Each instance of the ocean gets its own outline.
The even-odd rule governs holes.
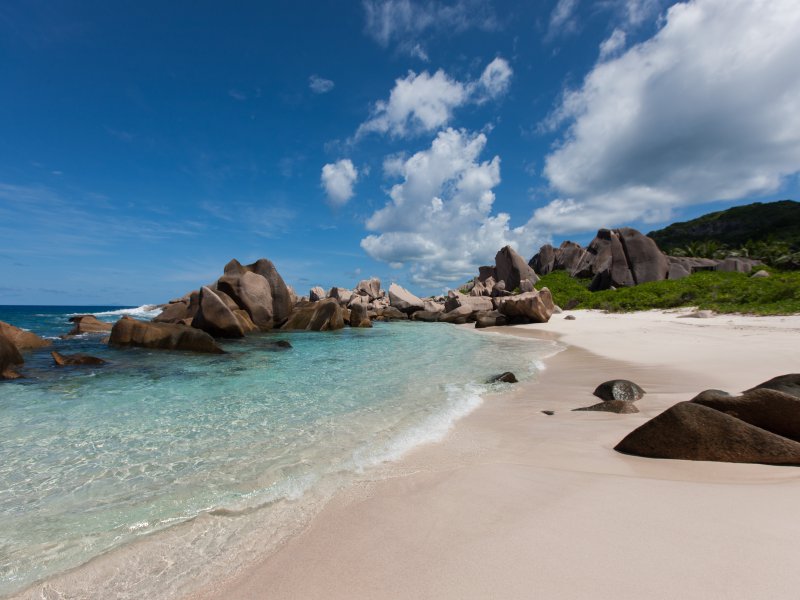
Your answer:
[[[48,598],[91,596],[90,590],[103,589],[105,597],[156,598],[178,596],[206,577],[230,574],[235,567],[264,555],[309,519],[334,492],[370,470],[395,460],[415,446],[443,438],[454,422],[477,407],[485,395],[509,384],[485,384],[489,376],[511,369],[521,379],[535,378],[543,358],[555,352],[554,343],[495,335],[480,335],[449,324],[408,322],[376,323],[372,329],[349,329],[332,332],[278,332],[252,335],[242,340],[223,340],[224,356],[107,347],[96,334],[60,340],[70,328],[69,315],[92,313],[111,323],[124,314],[147,319],[159,314],[156,307],[0,306],[0,319],[53,339],[53,347],[25,354],[24,379],[0,383],[0,596],[7,597],[46,579]],[[81,352],[107,359],[108,365],[87,367],[54,367],[49,351]],[[277,350],[272,341],[289,340],[291,349]]]

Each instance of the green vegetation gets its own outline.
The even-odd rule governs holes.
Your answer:
[[[537,287],[547,286],[552,292],[555,303],[564,308],[578,308],[597,309],[616,312],[696,306],[702,309],[709,309],[722,313],[745,313],[767,315],[800,313],[800,272],[768,270],[772,271],[769,278],[753,278],[746,274],[709,271],[699,272],[680,280],[668,280],[643,284],[633,287],[593,292],[588,291],[589,279],[574,279],[563,271],[557,271],[542,277]]]

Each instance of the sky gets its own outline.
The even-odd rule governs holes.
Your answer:
[[[164,302],[215,280],[231,257],[246,263],[266,256],[300,295],[317,285],[350,287],[372,275],[422,294],[438,293],[469,279],[507,243],[529,259],[542,244],[572,240],[587,244],[600,227],[634,226],[644,232],[738,204],[800,197],[800,8],[796,0],[544,0],[535,2],[503,0],[257,2],[4,0],[0,5],[0,304],[139,304]]]

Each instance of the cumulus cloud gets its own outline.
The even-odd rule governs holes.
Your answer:
[[[323,78],[315,74],[314,74],[309,77],[309,87],[314,94],[324,94],[333,90],[335,85],[333,81],[328,79]]]
[[[535,212],[535,223],[563,233],[639,219],[653,222],[666,220],[676,206],[720,200],[732,200],[777,191],[785,178],[800,171],[800,35],[800,5],[794,0],[697,0],[671,7],[660,30],[652,39],[633,47],[619,57],[598,63],[584,80],[580,88],[566,93],[546,124],[551,127],[567,126],[557,146],[545,159],[544,174],[560,198]]]
[[[326,192],[330,203],[336,206],[342,206],[348,202],[354,195],[353,187],[358,178],[358,171],[350,159],[341,159],[334,163],[330,163],[323,166],[321,174],[321,183]]]
[[[489,63],[477,80],[462,82],[452,78],[440,69],[432,75],[427,71],[417,74],[411,70],[406,77],[397,79],[388,99],[377,101],[372,110],[372,116],[357,129],[356,139],[370,132],[388,134],[397,138],[433,131],[445,125],[451,120],[454,109],[471,102],[482,103],[499,97],[507,91],[513,72],[507,61],[498,57]]]
[[[599,60],[602,61],[618,53],[625,47],[626,41],[626,33],[621,29],[615,28],[611,35],[601,43],[600,47]]]
[[[399,52],[415,57],[427,62],[429,58],[424,46],[424,40],[428,35],[461,33],[471,29],[491,31],[497,29],[497,21],[490,5],[480,0],[458,0],[450,2],[435,1],[429,2],[413,2],[409,0],[363,0],[365,16],[365,33],[384,48],[394,45]]]
[[[390,200],[367,220],[367,229],[376,232],[361,240],[361,247],[372,257],[395,266],[409,266],[413,282],[430,287],[439,286],[461,280],[474,275],[479,264],[490,262],[501,247],[511,242],[526,255],[539,241],[524,227],[511,229],[509,214],[491,214],[495,196],[493,190],[500,182],[500,160],[498,156],[486,161],[479,161],[487,140],[486,136],[448,128],[437,135],[430,147],[407,158],[394,156],[384,164],[384,171],[402,178],[389,191]]]

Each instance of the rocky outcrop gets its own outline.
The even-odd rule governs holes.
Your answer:
[[[249,265],[241,265],[237,260],[233,259],[225,266],[224,275],[242,274],[247,271],[251,272],[264,278],[268,283],[272,300],[272,316],[274,327],[278,327],[286,321],[292,312],[294,303],[294,295],[289,289],[272,262],[263,258]]]
[[[367,309],[365,305],[356,303],[353,306],[350,311],[350,326],[353,327],[367,328],[372,327],[372,323],[368,315]]]
[[[569,241],[564,241],[556,250],[549,244],[542,246],[539,251],[529,262],[529,266],[533,268],[535,272],[542,276],[550,273],[555,270],[565,270],[571,273],[581,259],[585,251],[579,244]]]
[[[437,322],[443,313],[442,311],[433,312],[425,310],[414,312],[411,318],[415,321],[430,322]]]
[[[778,376],[760,384],[744,392],[748,393],[758,389],[769,389],[778,391],[800,398],[800,374],[795,373]]]
[[[572,409],[575,411],[611,412],[617,414],[629,414],[638,413],[639,411],[633,402],[621,400],[612,400],[608,401],[604,401],[587,407]]]
[[[750,273],[755,266],[763,265],[762,261],[739,257],[728,257],[721,261],[715,266],[714,270],[724,272],[729,272]]]
[[[376,319],[383,321],[405,320],[409,320],[409,315],[392,306],[382,307],[376,309]]]
[[[419,298],[404,288],[392,282],[389,288],[388,293],[390,305],[391,306],[409,315],[425,308],[423,300]]]
[[[233,300],[237,308],[246,312],[252,322],[259,330],[266,331],[272,329],[275,324],[273,313],[273,301],[270,285],[264,277],[250,271],[246,271],[240,274],[225,275],[217,281],[217,290],[224,293]]]
[[[538,277],[534,271],[518,253],[510,246],[505,246],[495,255],[495,271],[494,276],[497,281],[503,281],[505,284],[505,290],[513,292],[514,290],[519,289],[523,280],[529,280],[533,285],[538,281]]]
[[[319,286],[314,286],[309,292],[309,301],[316,302],[325,299],[327,295],[324,289]]]
[[[478,297],[468,296],[454,291],[451,296],[447,298],[444,304],[444,312],[448,313],[458,308],[467,308],[471,312],[486,311],[490,311],[495,308],[491,299],[486,297]]]
[[[332,287],[328,293],[328,297],[331,298],[336,299],[341,305],[346,306],[350,301],[353,295],[352,291],[344,288],[336,287]]]
[[[709,407],[732,416],[757,427],[784,437],[800,442],[800,398],[773,389],[763,388],[756,388],[748,391],[739,396],[732,396],[705,392],[691,400],[694,403]]]
[[[506,316],[496,310],[492,311],[486,311],[477,313],[476,315],[475,328],[483,328],[508,325],[508,320]]]
[[[162,312],[153,319],[154,322],[175,323],[181,322],[186,319],[191,319],[194,315],[189,316],[189,305],[187,301],[177,300],[166,305],[162,310]]]
[[[623,379],[616,379],[607,381],[602,383],[594,390],[593,395],[605,401],[626,401],[631,402],[639,400],[644,396],[645,392],[640,386],[631,381]]]
[[[102,365],[108,363],[104,359],[84,354],[72,354],[66,355],[52,350],[51,355],[56,366],[93,366]]]
[[[382,293],[380,289],[381,281],[377,278],[372,278],[360,281],[355,288],[354,293],[365,296],[367,296],[372,300],[382,297]]]
[[[550,273],[554,270],[556,252],[552,245],[546,244],[541,246],[537,254],[532,257],[528,264],[538,275],[546,275]]]
[[[775,465],[800,465],[800,443],[759,428],[718,410],[692,402],[682,402],[673,406],[627,435],[614,449],[620,452],[645,457],[670,459],[716,461],[740,463],[757,463]]]
[[[113,324],[98,320],[94,315],[81,315],[69,318],[74,325],[72,329],[67,335],[72,336],[84,334],[104,334],[111,331]]]
[[[490,377],[487,381],[487,383],[499,383],[497,382],[506,383],[515,383],[519,382],[513,372],[506,372]]]
[[[344,328],[345,309],[334,299],[329,298],[318,302],[299,303],[292,314],[281,329],[287,330],[327,331]]]
[[[20,377],[15,367],[22,365],[24,361],[16,345],[4,334],[0,332],[0,380],[5,380],[16,379]]]
[[[118,347],[135,346],[153,349],[174,350],[180,350],[207,353],[224,353],[209,334],[189,326],[178,324],[148,322],[138,320],[125,316],[114,324],[109,340],[109,345]]]
[[[544,323],[550,320],[555,308],[549,288],[543,288],[538,291],[522,293],[518,295],[506,297],[499,300],[497,310],[512,323]]]
[[[217,292],[207,286],[203,286],[200,291],[200,307],[192,322],[192,327],[206,332],[215,337],[239,338],[244,336],[245,328],[229,305],[224,299],[230,298]]]
[[[4,336],[20,351],[32,350],[44,347],[50,346],[52,342],[41,337],[31,332],[12,325],[8,323],[0,321],[0,335]]]

